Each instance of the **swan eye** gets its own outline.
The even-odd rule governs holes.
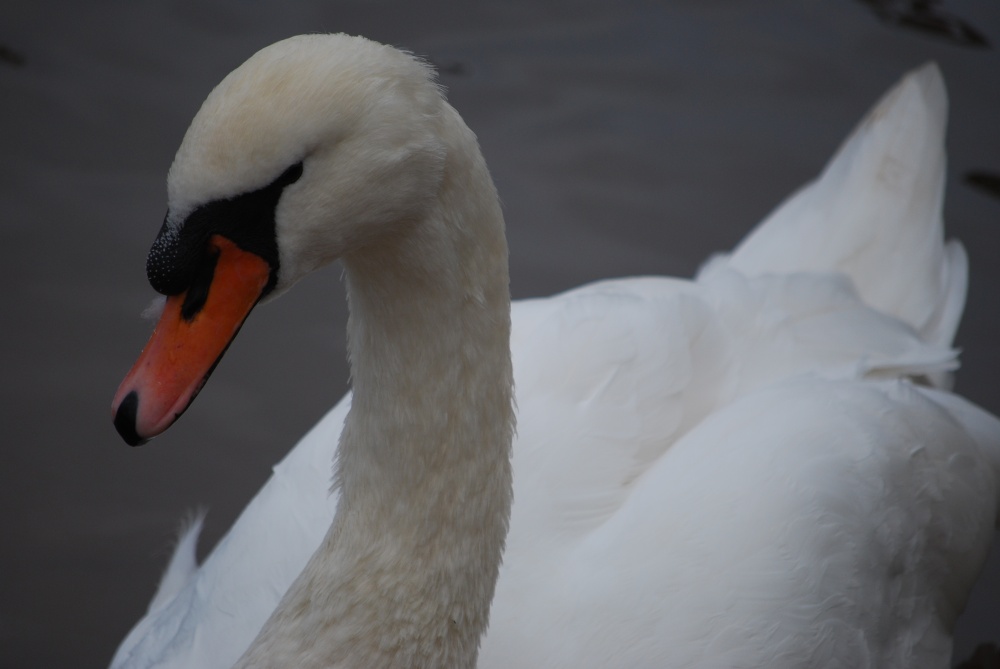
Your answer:
[[[157,292],[166,295],[177,295],[191,288],[214,262],[208,246],[209,237],[218,234],[229,239],[242,249],[260,256],[271,267],[271,277],[264,293],[268,293],[276,285],[279,263],[275,224],[276,207],[285,188],[299,179],[303,172],[303,162],[298,162],[287,169],[273,181],[264,187],[229,198],[212,201],[195,209],[179,224],[170,224],[169,211],[147,256],[146,271],[148,281]]]

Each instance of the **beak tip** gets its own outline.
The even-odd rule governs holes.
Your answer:
[[[136,428],[139,400],[138,393],[134,390],[126,395],[119,404],[114,414],[114,425],[120,435],[127,444],[134,447],[147,443],[149,439],[141,437],[138,433]]]

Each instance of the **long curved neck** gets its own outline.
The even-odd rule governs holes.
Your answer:
[[[445,136],[452,139],[438,203],[426,220],[401,228],[395,236],[344,258],[350,307],[348,342],[354,397],[340,442],[336,482],[341,494],[336,518],[324,541],[239,666],[354,667],[474,667],[496,582],[511,505],[512,374],[509,348],[510,314],[506,244],[498,199],[474,138],[450,107],[445,108]]]

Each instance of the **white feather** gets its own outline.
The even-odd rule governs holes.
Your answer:
[[[165,307],[166,301],[166,297],[162,295],[155,296],[141,313],[141,317],[145,320],[154,322],[159,319]]]

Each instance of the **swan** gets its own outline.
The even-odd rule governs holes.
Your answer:
[[[478,144],[420,59],[360,37],[311,34],[275,43],[254,55],[217,85],[196,115],[168,173],[168,213],[147,259],[148,279],[167,299],[154,333],[113,399],[114,423],[126,441],[136,445],[162,432],[187,408],[255,303],[275,298],[316,267],[341,259],[349,302],[348,345],[353,389],[288,455],[201,566],[193,560],[200,520],[184,532],[148,611],[121,643],[112,667],[818,667],[947,667],[953,625],[986,558],[1000,506],[1000,421],[949,390],[958,355],[950,346],[964,306],[967,270],[963,248],[942,236],[946,92],[937,66],[927,65],[904,77],[854,130],[816,181],[797,191],[734,249],[709,260],[693,281],[652,276],[596,282],[556,296],[510,303],[503,216]]]

